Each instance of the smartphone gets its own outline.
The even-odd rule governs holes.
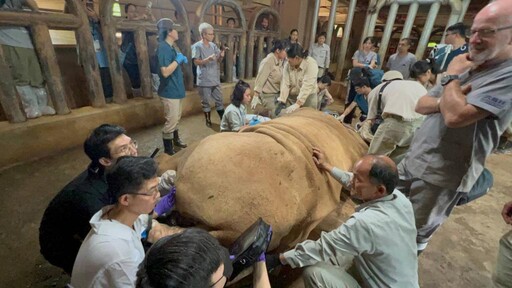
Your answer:
[[[86,4],[86,8],[93,10],[94,10],[94,4],[93,0],[87,0]]]

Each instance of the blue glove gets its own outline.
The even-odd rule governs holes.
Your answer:
[[[178,64],[180,65],[184,63],[187,64],[188,62],[188,60],[186,56],[185,56],[181,53],[177,53],[176,59],[175,59]]]
[[[176,200],[176,188],[172,186],[171,192],[166,195],[160,199],[160,200],[156,205],[154,209],[154,212],[160,216],[161,215],[165,213],[170,211],[174,207]]]

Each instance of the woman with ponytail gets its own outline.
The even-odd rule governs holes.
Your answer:
[[[285,113],[291,113],[302,107],[310,107],[316,109],[318,100],[316,96],[317,88],[317,84],[318,64],[313,58],[308,56],[308,50],[305,51],[300,44],[291,44],[291,46],[286,49],[288,62],[285,64],[283,72],[283,78],[281,84],[280,94],[275,112],[276,117],[280,114],[282,109],[286,108]],[[289,101],[292,105],[287,108],[286,107]]]

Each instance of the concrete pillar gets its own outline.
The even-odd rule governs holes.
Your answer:
[[[335,24],[337,7],[337,0],[331,0],[331,4],[329,18],[327,26],[327,34],[326,43],[329,45],[331,45],[332,35],[334,24]]]
[[[407,19],[404,25],[400,39],[404,39],[402,38],[408,38],[410,35],[419,6],[419,3],[415,1],[416,2],[411,3],[409,7]]]
[[[318,22],[318,16],[320,4],[320,0],[316,0],[315,2],[315,6],[313,14],[311,29],[311,33],[310,38],[309,45],[304,47],[312,47],[315,42],[316,31]]]
[[[395,19],[399,6],[398,2],[393,2],[390,7],[389,13],[387,19],[385,29],[381,40],[381,44],[379,50],[380,59],[382,60],[379,66],[380,67],[381,66],[386,54],[388,45],[391,37]]]
[[[451,9],[451,13],[449,17],[448,23],[447,23],[446,27],[448,27],[460,21],[458,21],[462,8],[462,4],[460,0],[451,0],[450,3]],[[443,44],[445,39],[445,34],[443,33],[441,41]]]
[[[350,33],[355,12],[356,5],[358,0],[350,0],[349,8],[347,17],[343,32],[342,40],[337,61],[337,68],[335,80],[339,81],[341,80],[343,68],[344,67]]]
[[[415,54],[417,59],[421,59],[423,58],[423,54],[430,38],[432,31],[433,26],[440,8],[441,4],[439,0],[431,5],[424,27],[423,31],[418,44],[417,49]]]
[[[365,23],[363,27],[363,31],[361,35],[360,46],[368,33],[369,28],[371,19],[373,14],[369,13],[371,12],[369,10],[366,15],[366,18]],[[369,7],[374,7],[376,4],[377,0],[370,0]]]
[[[464,20],[464,18],[471,0],[462,0],[461,14],[460,12],[460,14],[457,22],[463,22]]]

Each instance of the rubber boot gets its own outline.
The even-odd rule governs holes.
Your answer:
[[[37,97],[33,90],[32,90],[30,86],[26,85],[27,86],[16,86],[17,91],[20,97],[25,113],[27,118],[31,119],[40,117],[41,115],[37,101]]]
[[[173,133],[173,143],[175,147],[184,148],[188,147],[186,146],[188,145],[183,142],[182,142],[179,136],[179,131],[177,128]]]
[[[224,113],[224,109],[220,109],[222,110],[217,110],[217,112],[219,116],[221,121],[222,121],[222,120]]]
[[[132,88],[132,93],[134,98],[137,97],[142,97],[142,92],[141,88]]]
[[[57,113],[56,112],[52,107],[48,106],[48,96],[45,88],[42,88],[32,87],[37,97],[38,107],[39,105],[39,110],[41,111],[42,115],[54,115]]]
[[[164,152],[169,155],[174,155],[175,153],[174,149],[173,148],[173,143],[172,139],[163,139],[164,148]]]
[[[206,124],[207,127],[211,127],[212,125],[211,119],[210,118],[211,112],[204,112]]]

